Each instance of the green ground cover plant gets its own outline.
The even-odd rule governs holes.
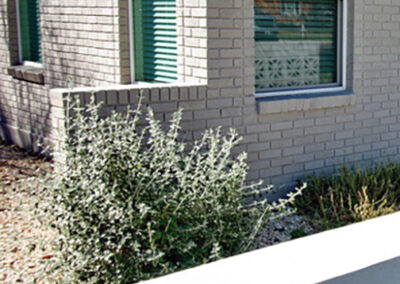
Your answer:
[[[175,113],[167,130],[163,130],[160,122],[155,119],[152,111],[148,110],[146,127],[142,128],[137,125],[142,116],[139,111],[128,111],[124,114],[114,113],[106,118],[99,118],[99,107],[92,103],[86,108],[73,107],[74,116],[69,119],[65,144],[65,167],[49,177],[55,182],[45,182],[42,189],[48,193],[48,205],[46,209],[52,217],[51,221],[60,234],[61,259],[59,265],[63,270],[64,282],[105,283],[131,283],[183,269],[254,249],[254,240],[261,225],[267,220],[288,213],[286,206],[300,191],[279,202],[271,203],[259,198],[272,189],[261,189],[255,185],[247,186],[245,182],[248,167],[245,162],[246,157],[244,153],[234,157],[230,151],[241,141],[233,129],[226,135],[222,135],[220,130],[209,130],[189,148],[180,138],[181,111]]]
[[[399,209],[400,199],[400,163],[383,163],[371,168],[350,167],[344,166],[335,173],[326,174],[315,176],[310,176],[306,178],[307,188],[300,197],[296,199],[295,206],[299,213],[308,216],[318,224],[323,229],[331,229],[352,223],[388,214],[393,212]]]

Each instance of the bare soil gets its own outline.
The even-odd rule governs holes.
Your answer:
[[[0,140],[0,283],[44,283],[48,282],[49,270],[49,265],[53,261],[55,256],[54,241],[58,235],[52,229],[42,224],[35,215],[35,206],[36,202],[40,202],[40,197],[36,186],[39,175],[44,174],[46,170],[51,170],[53,164],[39,156],[33,154]]]

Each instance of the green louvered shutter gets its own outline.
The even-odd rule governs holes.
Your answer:
[[[19,32],[21,47],[20,45],[21,60],[26,61],[41,62],[41,42],[40,19],[40,0],[18,0],[19,18]]]
[[[255,0],[255,30],[256,52],[255,60],[256,70],[256,86],[257,90],[291,89],[338,85],[340,81],[340,73],[339,75],[341,51],[339,46],[341,29],[340,18],[341,12],[339,8],[340,0],[281,0],[269,1]]]
[[[135,72],[135,80],[140,81],[169,83],[177,80],[177,60],[176,5],[175,0],[133,0],[134,14],[134,36]]]

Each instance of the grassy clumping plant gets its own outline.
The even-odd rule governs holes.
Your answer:
[[[355,222],[365,220],[394,212],[398,207],[400,199],[400,164],[392,163],[384,163],[371,168],[343,167],[335,174],[315,176],[311,176],[307,178],[307,190],[304,191],[302,196],[296,199],[295,206],[300,214],[308,215],[319,223],[323,229],[329,229],[338,227]]]
[[[103,283],[130,283],[201,264],[247,251],[254,247],[254,238],[263,220],[286,212],[286,204],[292,201],[298,192],[275,204],[254,198],[270,189],[258,189],[254,186],[245,186],[247,167],[244,154],[233,157],[230,150],[241,140],[232,129],[225,137],[219,129],[206,131],[201,140],[195,142],[189,150],[180,138],[180,127],[181,111],[174,114],[168,130],[164,131],[151,110],[147,111],[147,125],[139,131],[138,122],[141,115],[138,111],[128,111],[124,114],[115,113],[103,119],[98,116],[99,107],[92,104],[85,109],[74,108],[74,117],[70,118],[65,145],[66,164],[63,170],[54,176],[54,183],[45,185],[45,190],[51,192],[48,209],[54,218],[53,222],[60,234],[60,245],[65,282]]]

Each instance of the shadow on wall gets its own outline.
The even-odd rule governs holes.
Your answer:
[[[93,73],[85,68],[85,66],[91,63],[83,63],[85,56],[79,49],[80,44],[78,43],[83,40],[72,33],[68,35],[68,31],[59,26],[59,22],[49,21],[45,20],[42,28],[43,32],[43,44],[48,52],[44,54],[43,59],[45,70],[46,84],[50,86],[50,88],[67,88],[89,86],[94,86]],[[44,12],[42,17],[48,17]],[[98,66],[99,71],[101,66]]]
[[[39,151],[39,144],[48,141],[47,137],[49,137],[51,128],[49,94],[44,86],[13,79],[7,73],[7,67],[19,64],[18,53],[18,43],[16,21],[16,10],[15,1],[10,0],[0,4],[0,36],[1,34],[0,43],[4,52],[0,59],[0,64],[2,67],[0,85],[0,137],[8,141],[30,150]]]
[[[5,46],[9,46],[8,35],[9,37],[7,30],[8,32],[7,26],[8,28],[8,21],[6,15],[7,12],[6,5],[0,5],[1,25],[3,28],[1,29],[2,33],[1,39],[0,39]],[[10,137],[10,133],[7,127],[4,126],[8,123],[8,122],[7,118],[5,114],[3,97],[0,97],[0,136],[6,139]],[[2,93],[1,91],[0,96]]]
[[[4,104],[0,102],[0,137],[8,141],[12,141],[11,134],[8,127],[7,126],[8,122],[7,118],[5,114],[4,108]]]
[[[25,82],[14,82],[14,89],[15,101],[10,103],[13,105],[10,108],[10,104],[0,104],[0,136],[6,140],[31,151],[40,152],[44,146],[50,146],[49,140],[51,129],[51,117],[50,100],[48,92],[41,87]]]

